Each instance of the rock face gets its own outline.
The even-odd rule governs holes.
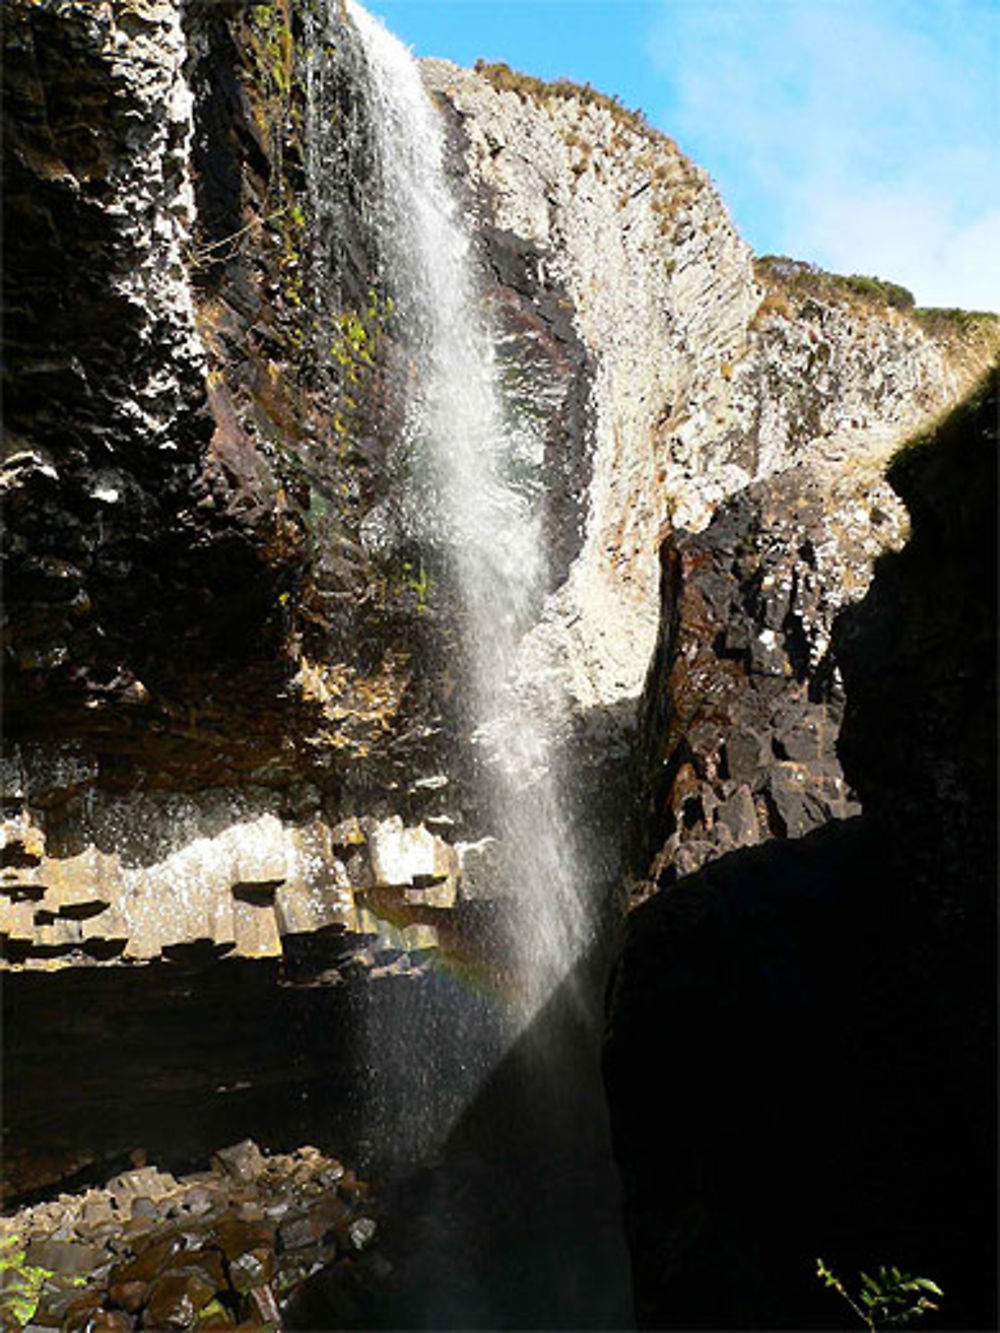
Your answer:
[[[393,318],[392,282],[371,227],[371,132],[364,60],[335,7],[285,0],[250,6],[204,0],[12,0],[4,14],[5,294],[4,775],[0,902],[12,1113],[5,1158],[15,1196],[130,1150],[146,1122],[165,1138],[171,1114],[191,1128],[184,1159],[211,1146],[195,1133],[193,1105],[225,1140],[225,1088],[244,1082],[263,1046],[274,1084],[253,1088],[239,1134],[276,1126],[282,1089],[315,1089],[328,1038],[366,987],[419,985],[435,948],[481,962],[490,949],[492,828],[481,806],[456,654],[462,611],[445,563],[408,530],[401,438],[410,365]],[[753,259],[704,174],[662,136],[593,91],[427,61],[426,82],[447,123],[454,186],[466,207],[510,417],[535,432],[549,562],[546,606],[521,647],[516,682],[551,736],[599,886],[617,879],[635,729],[641,723],[642,893],[736,847],[800,833],[857,807],[833,748],[845,701],[829,646],[836,612],[866,592],[875,555],[903,540],[901,507],[878,479],[879,459],[971,380],[997,342],[993,325],[939,335],[911,315],[849,292],[813,292]],[[138,1070],[156,1065],[141,1019],[163,1040],[169,1084],[117,1089],[106,1027],[119,1009],[131,1013],[124,1050]],[[51,1088],[65,1032],[79,1120],[53,1125]],[[189,1086],[173,1007],[197,1033],[203,1074]],[[244,1032],[208,1021],[231,988],[253,1019]],[[333,1135],[351,1119],[340,1083],[317,1112]],[[309,1033],[282,1051],[280,1024]],[[670,596],[660,628],[660,559]]]
[[[831,643],[836,614],[866,594],[877,555],[899,547],[908,529],[908,516],[895,493],[873,467],[804,463],[746,489],[723,505],[702,533],[671,532],[661,547],[663,601],[660,642],[651,668],[640,734],[646,743],[641,778],[649,799],[638,829],[651,871],[635,885],[638,896],[691,872],[718,855],[774,837],[795,838],[831,820],[859,813],[860,805],[844,778],[837,750],[844,705],[843,681]]]
[[[546,85],[496,66],[468,72],[441,61],[426,61],[425,81],[457,120],[462,174],[475,188],[477,221],[531,241],[548,280],[559,279],[572,305],[575,325],[595,367],[591,394],[590,481],[582,549],[524,652],[525,688],[544,693],[548,712],[576,714],[638,698],[655,642],[658,618],[657,544],[663,525],[703,527],[719,500],[807,455],[883,454],[928,414],[950,402],[987,361],[992,333],[978,349],[946,349],[906,315],[854,299],[818,300],[782,283],[770,270],[758,283],[751,253],[738,237],[706,174],[685,159],[672,142],[600,95],[568,84]]]
[[[689,674],[684,649],[698,616],[731,603],[744,591],[745,554],[758,531],[753,489],[675,556],[679,597],[664,580],[675,625],[650,686],[665,754],[690,755],[688,774],[668,759],[664,816],[670,835],[653,868],[664,888],[631,915],[613,994],[606,1077],[623,1175],[640,1325],[647,1327],[839,1326],[839,1313],[813,1275],[818,1254],[846,1280],[880,1254],[940,1282],[947,1327],[989,1326],[994,1319],[995,1040],[995,769],[994,765],[996,372],[971,401],[893,462],[888,477],[912,516],[910,541],[876,561],[865,596],[836,615],[824,649],[843,681],[843,694],[807,698],[820,679],[800,656],[801,681],[787,668],[800,626],[785,609],[764,665],[779,664],[775,677],[725,656],[713,664],[703,643]],[[702,743],[715,681],[726,744],[746,718],[757,726],[741,812]],[[819,807],[820,782],[837,758],[823,742],[838,715],[843,721],[836,755],[865,806],[863,816],[840,823]],[[801,772],[794,795],[801,826],[774,826],[781,774]],[[758,636],[768,622],[768,599],[743,605]],[[733,825],[747,830],[746,844],[772,834],[766,845],[731,848]],[[665,1096],[649,1097],[650,1068],[663,1074]],[[749,798],[757,783],[764,808],[754,829]],[[787,582],[777,604],[795,611],[794,581]],[[696,802],[698,822],[688,830],[685,802]],[[796,484],[791,473],[764,490]],[[672,681],[674,708],[662,704]]]

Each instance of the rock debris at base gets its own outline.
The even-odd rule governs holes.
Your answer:
[[[1,1273],[0,1329],[61,1330],[65,1333],[129,1333],[133,1330],[237,1329],[245,1333],[281,1330],[284,1307],[308,1278],[325,1269],[347,1288],[367,1287],[383,1278],[389,1266],[374,1247],[378,1227],[367,1184],[337,1161],[308,1145],[289,1153],[269,1155],[249,1139],[216,1152],[208,1170],[177,1177],[152,1165],[139,1165],[112,1178],[104,1187],[25,1207],[0,1219],[0,1247],[19,1260]],[[44,1270],[36,1308],[25,1325],[13,1311],[12,1297],[24,1272]]]

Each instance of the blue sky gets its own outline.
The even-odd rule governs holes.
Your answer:
[[[1000,310],[1000,0],[367,0],[367,6],[419,55],[443,56],[468,66],[481,56],[547,79],[565,76],[618,95],[627,106],[640,109],[712,175],[739,229],[759,253],[786,253],[840,272],[860,272],[892,279],[912,288],[919,304]]]

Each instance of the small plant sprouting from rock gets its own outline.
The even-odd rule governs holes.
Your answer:
[[[427,610],[430,580],[422,560],[419,564],[419,571],[415,574],[412,562],[404,561],[402,568],[407,587],[411,589],[416,595],[418,612],[423,613]]]
[[[827,1287],[834,1290],[868,1329],[873,1331],[883,1327],[895,1327],[908,1324],[929,1310],[935,1310],[939,1307],[929,1296],[943,1297],[943,1292],[932,1279],[910,1276],[895,1266],[880,1265],[874,1277],[862,1271],[860,1275],[861,1283],[856,1296],[852,1296],[842,1281],[824,1263],[821,1258],[816,1258],[817,1274]]]

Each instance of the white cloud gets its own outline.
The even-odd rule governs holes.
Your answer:
[[[691,0],[663,0],[650,41],[650,53],[665,82],[664,106],[655,117],[715,177],[738,222],[758,249],[790,253],[838,271],[872,273],[913,288],[919,303],[1000,309],[1000,178],[997,65],[1000,6],[975,0]]]

